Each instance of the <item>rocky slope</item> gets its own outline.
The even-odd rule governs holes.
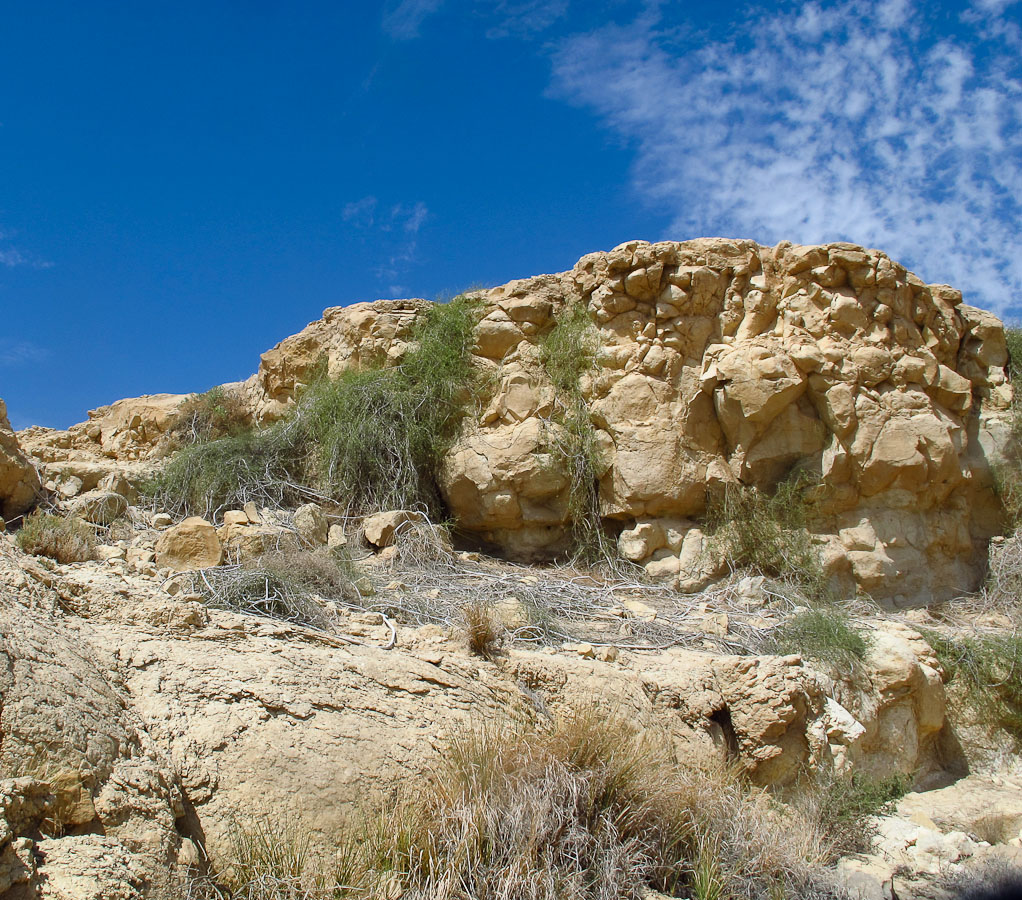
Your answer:
[[[837,679],[799,657],[738,656],[707,650],[620,651],[595,659],[591,647],[511,648],[489,661],[469,653],[457,628],[397,626],[392,636],[380,613],[347,612],[330,634],[273,620],[207,608],[199,597],[106,551],[107,561],[62,566],[27,557],[0,536],[0,766],[14,777],[0,780],[5,830],[0,832],[0,895],[15,898],[128,898],[181,896],[186,870],[223,853],[231,822],[295,814],[320,846],[330,846],[352,809],[424,778],[446,736],[467,723],[499,722],[506,716],[542,717],[593,703],[667,736],[683,759],[731,757],[758,784],[781,786],[814,771],[910,772],[920,787],[946,784],[967,767],[947,718],[943,669],[916,631],[895,621],[873,623],[871,653],[855,679]],[[971,828],[972,843],[942,836],[965,828],[953,814],[942,826],[928,821],[933,855],[961,845],[956,860],[974,856],[987,843],[1014,840],[1021,811],[1009,790],[997,793],[1007,818],[996,828]],[[153,546],[159,534],[142,527],[132,543]],[[881,856],[869,872],[883,874]]]
[[[0,500],[5,518],[18,517],[40,497],[91,523],[101,542],[94,561],[64,565],[21,553],[11,534],[0,536],[0,895],[15,900],[167,900],[185,895],[187,879],[226,853],[233,822],[293,815],[319,848],[329,848],[352,810],[416,784],[430,772],[447,737],[468,725],[544,718],[592,704],[666,737],[679,758],[728,760],[754,784],[780,791],[827,773],[906,774],[916,789],[881,826],[874,854],[841,861],[842,878],[864,897],[936,897],[934,882],[951,871],[991,858],[1018,859],[1022,804],[1010,754],[968,758],[947,699],[948,673],[915,626],[947,627],[915,607],[975,588],[1002,515],[988,468],[1005,440],[1011,398],[1003,326],[946,286],[924,284],[881,253],[848,245],[763,247],[747,241],[702,240],[683,243],[633,243],[582,258],[572,270],[480,291],[472,361],[493,388],[466,423],[442,471],[444,498],[460,528],[487,540],[504,559],[432,548],[433,558],[402,557],[393,535],[420,520],[399,512],[353,524],[326,508],[228,510],[211,523],[138,508],[134,483],[163,458],[187,397],[164,395],[118,401],[65,432],[33,427],[14,436],[0,414]],[[820,478],[813,537],[835,586],[869,593],[888,608],[850,607],[868,639],[862,662],[836,668],[804,655],[767,653],[769,634],[800,611],[760,576],[729,579],[708,553],[702,525],[707,494],[727,484],[773,485],[796,465]],[[568,476],[556,452],[555,389],[541,359],[541,342],[572,307],[585,309],[600,341],[594,367],[579,385],[600,445],[600,510],[624,557],[645,567],[657,584],[515,565],[559,553],[569,539]],[[228,389],[254,424],[278,420],[324,361],[331,375],[368,362],[400,362],[426,300],[386,300],[335,309],[263,355],[256,375]],[[217,606],[216,574],[280,548],[336,548],[344,543],[361,555],[358,601],[330,602],[328,627],[315,628]],[[509,636],[502,651],[486,659],[469,651],[457,612],[479,596],[491,602]],[[543,606],[545,632],[533,628],[535,606]]]
[[[552,449],[559,427],[553,415],[554,389],[540,361],[538,343],[570,306],[584,304],[599,332],[597,366],[581,385],[600,446],[600,503],[604,520],[619,532],[621,552],[659,577],[696,590],[712,576],[700,523],[708,492],[730,482],[770,487],[797,465],[822,480],[815,534],[833,582],[903,607],[947,598],[975,587],[983,569],[985,541],[1000,528],[1000,508],[990,488],[989,464],[1004,438],[1004,412],[1011,401],[1003,327],[996,317],[963,303],[959,292],[945,285],[927,285],[882,253],[847,244],[764,247],[751,242],[708,239],[679,243],[632,243],[584,257],[569,272],[526,279],[481,292],[482,316],[475,330],[474,361],[497,385],[451,451],[443,479],[445,498],[460,527],[483,537],[514,558],[546,558],[566,547],[569,475]],[[331,374],[371,361],[400,359],[423,301],[382,301],[326,310],[322,319],[263,354],[257,374],[234,389],[258,422],[278,418],[324,358]],[[30,428],[21,441],[44,465],[44,478],[68,491],[87,490],[118,463],[152,455],[183,397],[161,396],[121,402],[91,413],[89,422],[63,433]]]

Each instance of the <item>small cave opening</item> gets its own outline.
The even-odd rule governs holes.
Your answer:
[[[709,731],[714,743],[723,747],[726,760],[731,761],[739,757],[739,741],[733,725],[731,714],[729,708],[725,706],[710,714],[709,719],[710,724]]]

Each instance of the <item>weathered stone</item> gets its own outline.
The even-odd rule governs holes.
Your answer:
[[[368,543],[379,549],[389,547],[400,528],[409,523],[416,523],[426,521],[421,513],[405,510],[396,510],[376,514],[366,517],[363,522],[363,532]]]
[[[21,449],[18,440],[11,429],[7,416],[6,405],[0,399],[0,515],[9,520],[22,514],[31,508],[41,488],[38,473]]]
[[[214,526],[200,517],[190,517],[162,533],[156,545],[156,562],[159,567],[170,569],[173,573],[221,565],[223,557],[223,550]]]
[[[70,502],[70,511],[86,521],[101,525],[108,525],[124,514],[128,507],[128,501],[122,494],[104,490],[97,490],[88,492],[79,496]]]

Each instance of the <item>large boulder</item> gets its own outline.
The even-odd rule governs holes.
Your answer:
[[[179,572],[211,567],[220,565],[223,559],[223,549],[215,527],[200,517],[190,517],[163,532],[157,542],[155,550],[157,566]]]
[[[39,477],[33,465],[22,451],[17,438],[11,428],[7,415],[6,405],[0,399],[0,517],[10,519],[25,513],[33,504],[40,489]]]

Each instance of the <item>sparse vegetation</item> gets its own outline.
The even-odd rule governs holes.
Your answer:
[[[476,303],[468,297],[458,297],[445,304],[436,304],[422,315],[412,334],[415,343],[398,366],[347,371],[334,381],[321,377],[305,390],[287,418],[268,428],[243,430],[184,448],[143,491],[163,508],[178,514],[214,515],[252,499],[273,506],[296,504],[312,496],[328,495],[355,514],[390,508],[417,508],[437,515],[443,510],[436,481],[440,462],[455,437],[477,385],[469,358]]]
[[[553,448],[562,460],[570,480],[568,507],[577,557],[589,563],[615,561],[617,554],[615,542],[604,532],[599,499],[599,448],[595,430],[581,388],[581,380],[593,367],[598,344],[598,339],[586,306],[577,304],[569,307],[556,318],[554,326],[540,342],[540,356],[544,369],[554,386],[558,405],[554,419],[560,427],[553,437]]]
[[[771,650],[783,654],[799,653],[833,666],[853,666],[863,661],[868,651],[868,641],[861,631],[854,627],[846,613],[835,605],[824,608],[808,609],[789,618],[768,632],[768,642]]]
[[[209,441],[239,433],[247,428],[249,424],[243,401],[236,391],[221,386],[217,386],[205,392],[195,395],[184,402],[179,411],[178,420],[169,433],[176,444],[192,444]]]
[[[501,626],[492,609],[489,605],[481,601],[476,601],[465,606],[463,612],[465,634],[469,650],[473,653],[484,658],[492,657],[498,646],[501,633]]]
[[[49,557],[62,564],[84,562],[94,558],[96,542],[92,529],[78,518],[71,516],[59,516],[36,510],[27,516],[16,534],[17,545],[26,553]]]
[[[952,637],[928,629],[922,633],[937,655],[948,676],[949,687],[959,702],[950,706],[963,716],[966,724],[976,725],[991,731],[1002,731],[1010,736],[1017,748],[1022,749],[1022,635],[1017,633],[987,634]]]
[[[411,896],[450,900],[492,900],[511,897],[551,900],[567,897],[634,900],[650,886],[674,896],[711,900],[772,900],[777,897],[821,898],[835,896],[817,867],[830,849],[814,818],[799,807],[779,807],[765,792],[750,787],[730,768],[686,768],[673,761],[664,743],[593,707],[561,718],[540,729],[510,724],[456,734],[440,757],[440,766],[427,783],[383,814],[368,815],[342,837],[329,877],[311,865],[300,835],[265,825],[243,833],[242,842],[222,868],[237,898],[298,898]],[[255,893],[249,885],[279,885],[278,893]]]
[[[239,566],[228,566],[205,570],[193,576],[193,585],[204,597],[208,606],[264,616],[314,628],[327,629],[334,624],[334,613],[317,598],[343,600],[359,597],[356,576],[349,562],[335,553],[324,550],[307,551],[292,549],[272,552]]]
[[[911,778],[902,774],[879,779],[857,771],[849,776],[834,776],[805,792],[802,799],[802,806],[808,810],[824,837],[828,847],[828,861],[834,861],[844,854],[869,852],[872,848],[877,832],[873,817],[888,813],[897,801],[911,788]]]
[[[732,569],[750,568],[768,577],[793,581],[810,603],[825,602],[830,599],[819,553],[807,529],[812,504],[808,493],[816,486],[807,474],[798,472],[779,482],[771,494],[752,486],[730,485],[708,497],[707,523],[711,536],[712,551],[726,558]]]

